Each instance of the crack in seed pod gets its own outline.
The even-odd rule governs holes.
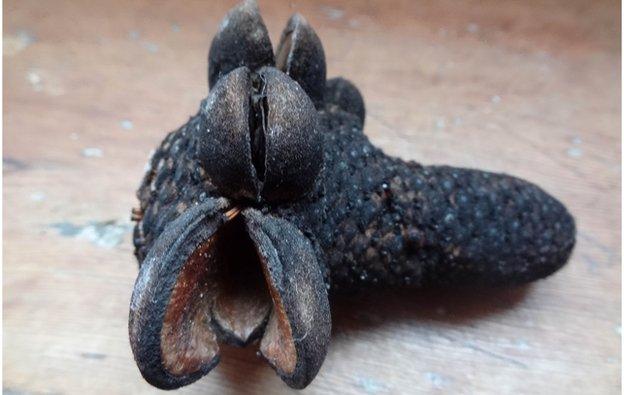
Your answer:
[[[250,108],[250,125],[249,130],[250,132],[252,161],[260,184],[264,183],[265,175],[266,147],[265,132],[267,129],[267,120],[269,108],[265,90],[266,85],[266,81],[264,77],[256,73],[251,73],[252,92],[250,98],[251,105]]]
[[[273,202],[298,199],[312,190],[323,163],[322,146],[322,136],[319,128],[318,115],[312,102],[299,85],[284,73],[272,67],[264,67],[254,72],[242,66],[219,80],[202,106],[201,112],[202,122],[198,136],[198,157],[211,180],[222,194],[236,200],[268,201]]]

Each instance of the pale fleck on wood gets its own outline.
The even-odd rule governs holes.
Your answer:
[[[512,173],[538,183],[566,203],[578,220],[578,244],[570,264],[555,276],[523,289],[389,293],[340,299],[334,307],[334,340],[319,377],[302,393],[510,393],[555,394],[619,393],[621,361],[620,128],[620,4],[615,1],[513,1],[359,2],[355,1],[283,2],[266,0],[259,4],[275,42],[290,13],[298,10],[312,23],[325,45],[329,76],[345,75],[359,86],[367,102],[366,134],[389,153],[425,163],[442,163]],[[221,17],[234,2],[77,2],[4,1],[4,148],[3,387],[9,393],[100,394],[157,393],[142,379],[132,359],[127,337],[128,304],[137,268],[132,252],[129,217],[148,154],[167,133],[183,123],[207,93],[206,60],[208,45]],[[209,375],[180,393],[286,393],[287,388],[253,350],[226,348],[220,365]]]

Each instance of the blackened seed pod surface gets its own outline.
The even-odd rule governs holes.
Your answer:
[[[412,286],[461,284],[484,285],[504,285],[524,283],[549,275],[565,264],[575,243],[575,220],[561,203],[535,185],[511,176],[445,166],[426,166],[386,156],[381,150],[371,145],[359,127],[359,121],[349,113],[336,109],[319,115],[328,132],[323,134],[325,138],[325,171],[321,173],[320,186],[307,199],[275,207],[275,215],[288,220],[315,237],[324,252],[332,290],[364,289],[371,286]]]
[[[302,15],[294,14],[290,19],[281,37],[276,56],[276,67],[284,72],[301,86],[318,108],[322,105],[326,76],[325,54],[320,39]]]
[[[283,73],[272,67],[267,67],[258,71],[266,81],[266,92],[268,113],[267,117],[267,128],[264,133],[266,158],[265,163],[266,172],[262,196],[269,201],[278,201],[294,199],[302,196],[311,191],[322,167],[323,159],[323,140],[316,110],[311,100],[297,83]]]
[[[328,107],[333,105],[336,106],[342,110],[357,116],[361,123],[361,128],[363,128],[365,117],[365,104],[360,92],[356,86],[348,80],[340,77],[330,79],[326,82],[324,100],[325,98],[325,106]]]
[[[449,167],[429,167],[389,157],[370,143],[359,127],[359,121],[350,114],[337,110],[319,113],[323,126],[325,166],[313,191],[302,199],[277,205],[271,209],[272,215],[289,220],[318,246],[319,261],[332,290],[362,289],[371,286],[477,284],[501,285],[528,282],[551,274],[566,262],[575,243],[575,220],[561,203],[534,185],[511,176]],[[151,165],[154,172],[148,172],[139,192],[144,215],[135,232],[136,253],[140,262],[163,229],[185,209],[206,198],[222,196],[210,183],[198,184],[194,155],[185,152],[193,146],[186,141],[200,123],[198,115],[167,138],[155,154]],[[158,163],[171,163],[173,170]]]
[[[266,65],[273,65],[274,60],[272,47],[267,30],[258,9],[256,2],[248,0],[231,10],[223,20],[212,42],[208,57],[208,70],[209,88],[213,88],[219,79],[238,67],[246,66],[253,70]]]
[[[223,195],[236,199],[256,199],[260,188],[252,159],[252,147],[250,139],[250,116],[251,108],[250,97],[252,89],[249,69],[242,67],[231,72],[226,76],[221,78],[202,105],[201,111],[202,123],[197,135],[198,141],[198,156],[209,178]]]

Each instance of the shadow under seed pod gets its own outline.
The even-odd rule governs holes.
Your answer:
[[[334,293],[330,295],[332,302],[332,329],[334,337],[391,325],[404,323],[409,324],[424,322],[438,326],[457,325],[469,325],[473,322],[489,318],[520,305],[531,292],[532,284],[513,287],[477,288],[473,287],[380,289],[373,293],[369,292]]]

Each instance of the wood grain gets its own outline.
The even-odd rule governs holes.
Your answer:
[[[303,12],[325,44],[329,76],[345,75],[359,86],[367,102],[366,134],[388,153],[427,163],[442,163],[511,173],[534,181],[566,203],[578,221],[578,243],[571,262],[553,277],[522,289],[387,293],[340,299],[334,303],[334,341],[320,374],[304,394],[461,393],[602,394],[619,393],[621,361],[621,233],[620,4],[615,1],[426,1],[360,2],[356,1],[284,2],[266,0],[259,3],[274,41],[291,12]],[[208,45],[221,17],[234,2],[12,1],[4,1],[3,278],[3,385],[7,393],[114,394],[158,392],[139,377],[127,340],[128,303],[137,269],[132,253],[129,215],[148,154],[167,132],[184,123],[207,93],[206,60]],[[216,370],[180,393],[285,393],[289,391],[252,349],[226,349]]]

